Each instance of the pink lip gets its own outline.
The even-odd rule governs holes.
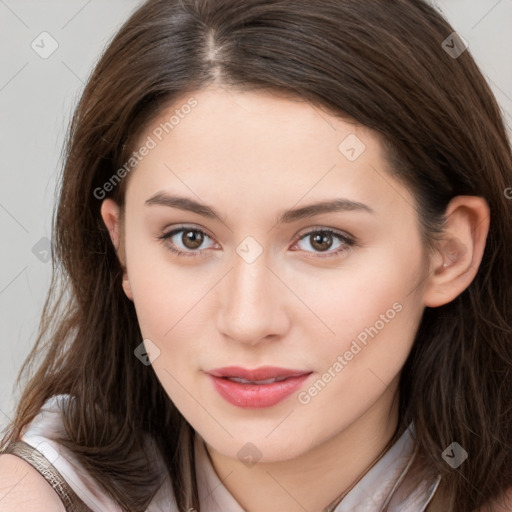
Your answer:
[[[253,370],[249,370],[237,367],[226,367],[207,372],[217,392],[226,400],[233,405],[243,408],[261,408],[276,405],[298,389],[312,372],[308,372],[300,370],[292,370],[274,367],[264,367]],[[266,384],[250,384],[231,381],[226,377],[236,377],[251,381],[259,381],[274,378],[286,378],[284,380]]]

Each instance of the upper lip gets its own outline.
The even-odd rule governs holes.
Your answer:
[[[254,369],[246,369],[241,367],[232,366],[228,367],[223,367],[208,371],[209,374],[215,377],[236,377],[244,379],[244,380],[253,381],[265,380],[275,378],[284,378],[295,377],[311,373],[310,371],[290,369],[288,369],[277,367],[267,366]]]

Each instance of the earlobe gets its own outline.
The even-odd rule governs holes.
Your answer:
[[[122,283],[123,289],[126,295],[129,299],[133,301],[133,296],[129,280],[127,274],[126,270],[123,275],[123,279]]]
[[[437,307],[449,303],[464,291],[471,284],[477,273],[483,256],[490,223],[490,210],[484,198],[473,196],[457,196],[451,200],[446,210],[446,222],[443,240],[439,244],[438,252],[433,259],[424,296],[424,302],[426,307]]]

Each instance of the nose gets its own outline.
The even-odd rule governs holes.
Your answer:
[[[275,339],[283,336],[290,327],[290,319],[289,308],[292,303],[286,288],[269,267],[264,252],[256,261],[249,263],[235,253],[233,267],[221,284],[219,291],[220,305],[217,320],[217,328],[221,334],[230,339],[248,345],[255,345],[264,340]]]

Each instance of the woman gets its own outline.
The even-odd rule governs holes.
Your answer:
[[[44,476],[45,509],[65,510],[288,511],[441,511],[512,510],[512,407],[511,285],[512,215],[510,200],[512,153],[497,103],[463,42],[436,10],[422,1],[325,0],[314,4],[305,0],[149,0],[134,13],[107,48],[88,83],[72,121],[55,228],[55,273],[36,348],[48,341],[43,361],[25,388],[15,418],[3,440],[0,473],[9,490],[4,507],[20,507],[21,474]]]

